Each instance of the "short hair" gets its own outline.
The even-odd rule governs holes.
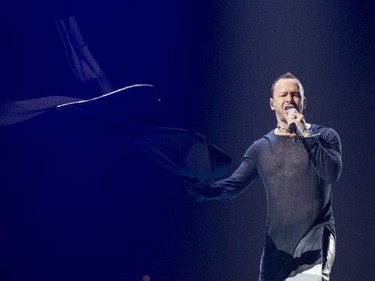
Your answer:
[[[275,85],[280,79],[294,79],[296,80],[299,87],[299,90],[302,95],[304,95],[304,89],[302,85],[302,84],[298,78],[291,73],[289,72],[286,73],[278,77],[273,83],[271,87],[271,97],[273,97],[273,96]]]

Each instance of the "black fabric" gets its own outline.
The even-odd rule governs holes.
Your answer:
[[[265,281],[282,281],[291,274],[295,274],[304,270],[321,261],[322,233],[316,235],[315,230],[324,226],[335,234],[334,221],[332,211],[331,184],[339,178],[342,166],[341,155],[341,143],[338,134],[332,129],[312,124],[311,130],[314,136],[298,140],[297,144],[292,144],[288,136],[279,136],[272,131],[262,138],[256,141],[246,152],[238,169],[229,178],[215,182],[211,181],[191,183],[187,183],[188,190],[200,200],[229,200],[237,196],[255,180],[260,177],[266,190],[268,206],[267,229],[264,252],[262,258],[260,280]],[[302,242],[314,233],[313,237],[304,242]]]
[[[7,101],[0,103],[0,126],[16,126],[22,123],[23,129],[28,131],[37,130],[52,134],[57,132],[61,134],[67,133],[77,137],[100,137],[105,136],[129,140],[140,147],[160,166],[184,178],[192,178],[202,181],[209,179],[222,177],[227,174],[231,160],[229,156],[219,148],[212,144],[201,134],[182,129],[175,128],[153,127],[141,126],[131,120],[132,116],[127,115],[126,109],[123,113],[125,106],[119,106],[127,101],[121,98],[119,93],[115,96],[107,96],[95,101],[87,101],[69,97],[55,96],[41,98],[15,102]],[[74,102],[82,102],[58,108],[59,105]]]
[[[92,88],[99,88],[101,93],[107,93],[113,91],[113,88],[100,66],[90,51],[84,40],[74,16],[65,19],[56,21],[56,25],[59,31],[65,48],[68,61],[74,74],[80,82]]]
[[[150,128],[137,138],[133,138],[136,144],[142,147],[158,165],[184,178],[188,178],[203,181],[211,179],[219,178],[228,173],[231,160],[227,154],[219,148],[210,142],[202,135],[198,133],[194,133],[183,129],[169,128]]]
[[[28,120],[52,110],[56,110],[56,106],[60,104],[70,102],[74,102],[80,100],[77,98],[66,97],[60,96],[52,96],[48,97],[26,100],[13,102],[8,100],[0,102],[0,126],[13,125]]]

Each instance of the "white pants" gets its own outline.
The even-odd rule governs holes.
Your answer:
[[[286,281],[322,281],[322,266],[320,263],[312,268],[302,272],[293,277],[291,277],[284,280]]]
[[[335,241],[333,234],[329,231],[323,228],[323,245],[322,254],[323,258],[322,263],[324,264],[318,264],[313,267],[298,274],[292,277],[285,279],[285,281],[328,281],[330,274],[332,265],[334,260],[336,248]]]

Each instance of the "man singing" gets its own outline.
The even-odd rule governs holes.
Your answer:
[[[335,254],[335,230],[332,209],[331,186],[340,176],[342,167],[341,144],[339,136],[333,129],[314,124],[307,123],[302,113],[306,106],[306,100],[303,87],[299,79],[290,73],[286,73],[275,80],[271,89],[270,108],[275,112],[277,127],[251,145],[246,152],[237,170],[228,178],[215,182],[211,181],[201,182],[186,181],[186,188],[199,200],[228,200],[237,196],[256,179],[260,178],[266,190],[268,209],[265,243],[261,260],[259,281],[329,281]]]

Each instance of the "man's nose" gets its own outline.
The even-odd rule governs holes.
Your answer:
[[[292,100],[292,94],[288,94],[287,96],[286,94],[285,100],[290,103]]]

